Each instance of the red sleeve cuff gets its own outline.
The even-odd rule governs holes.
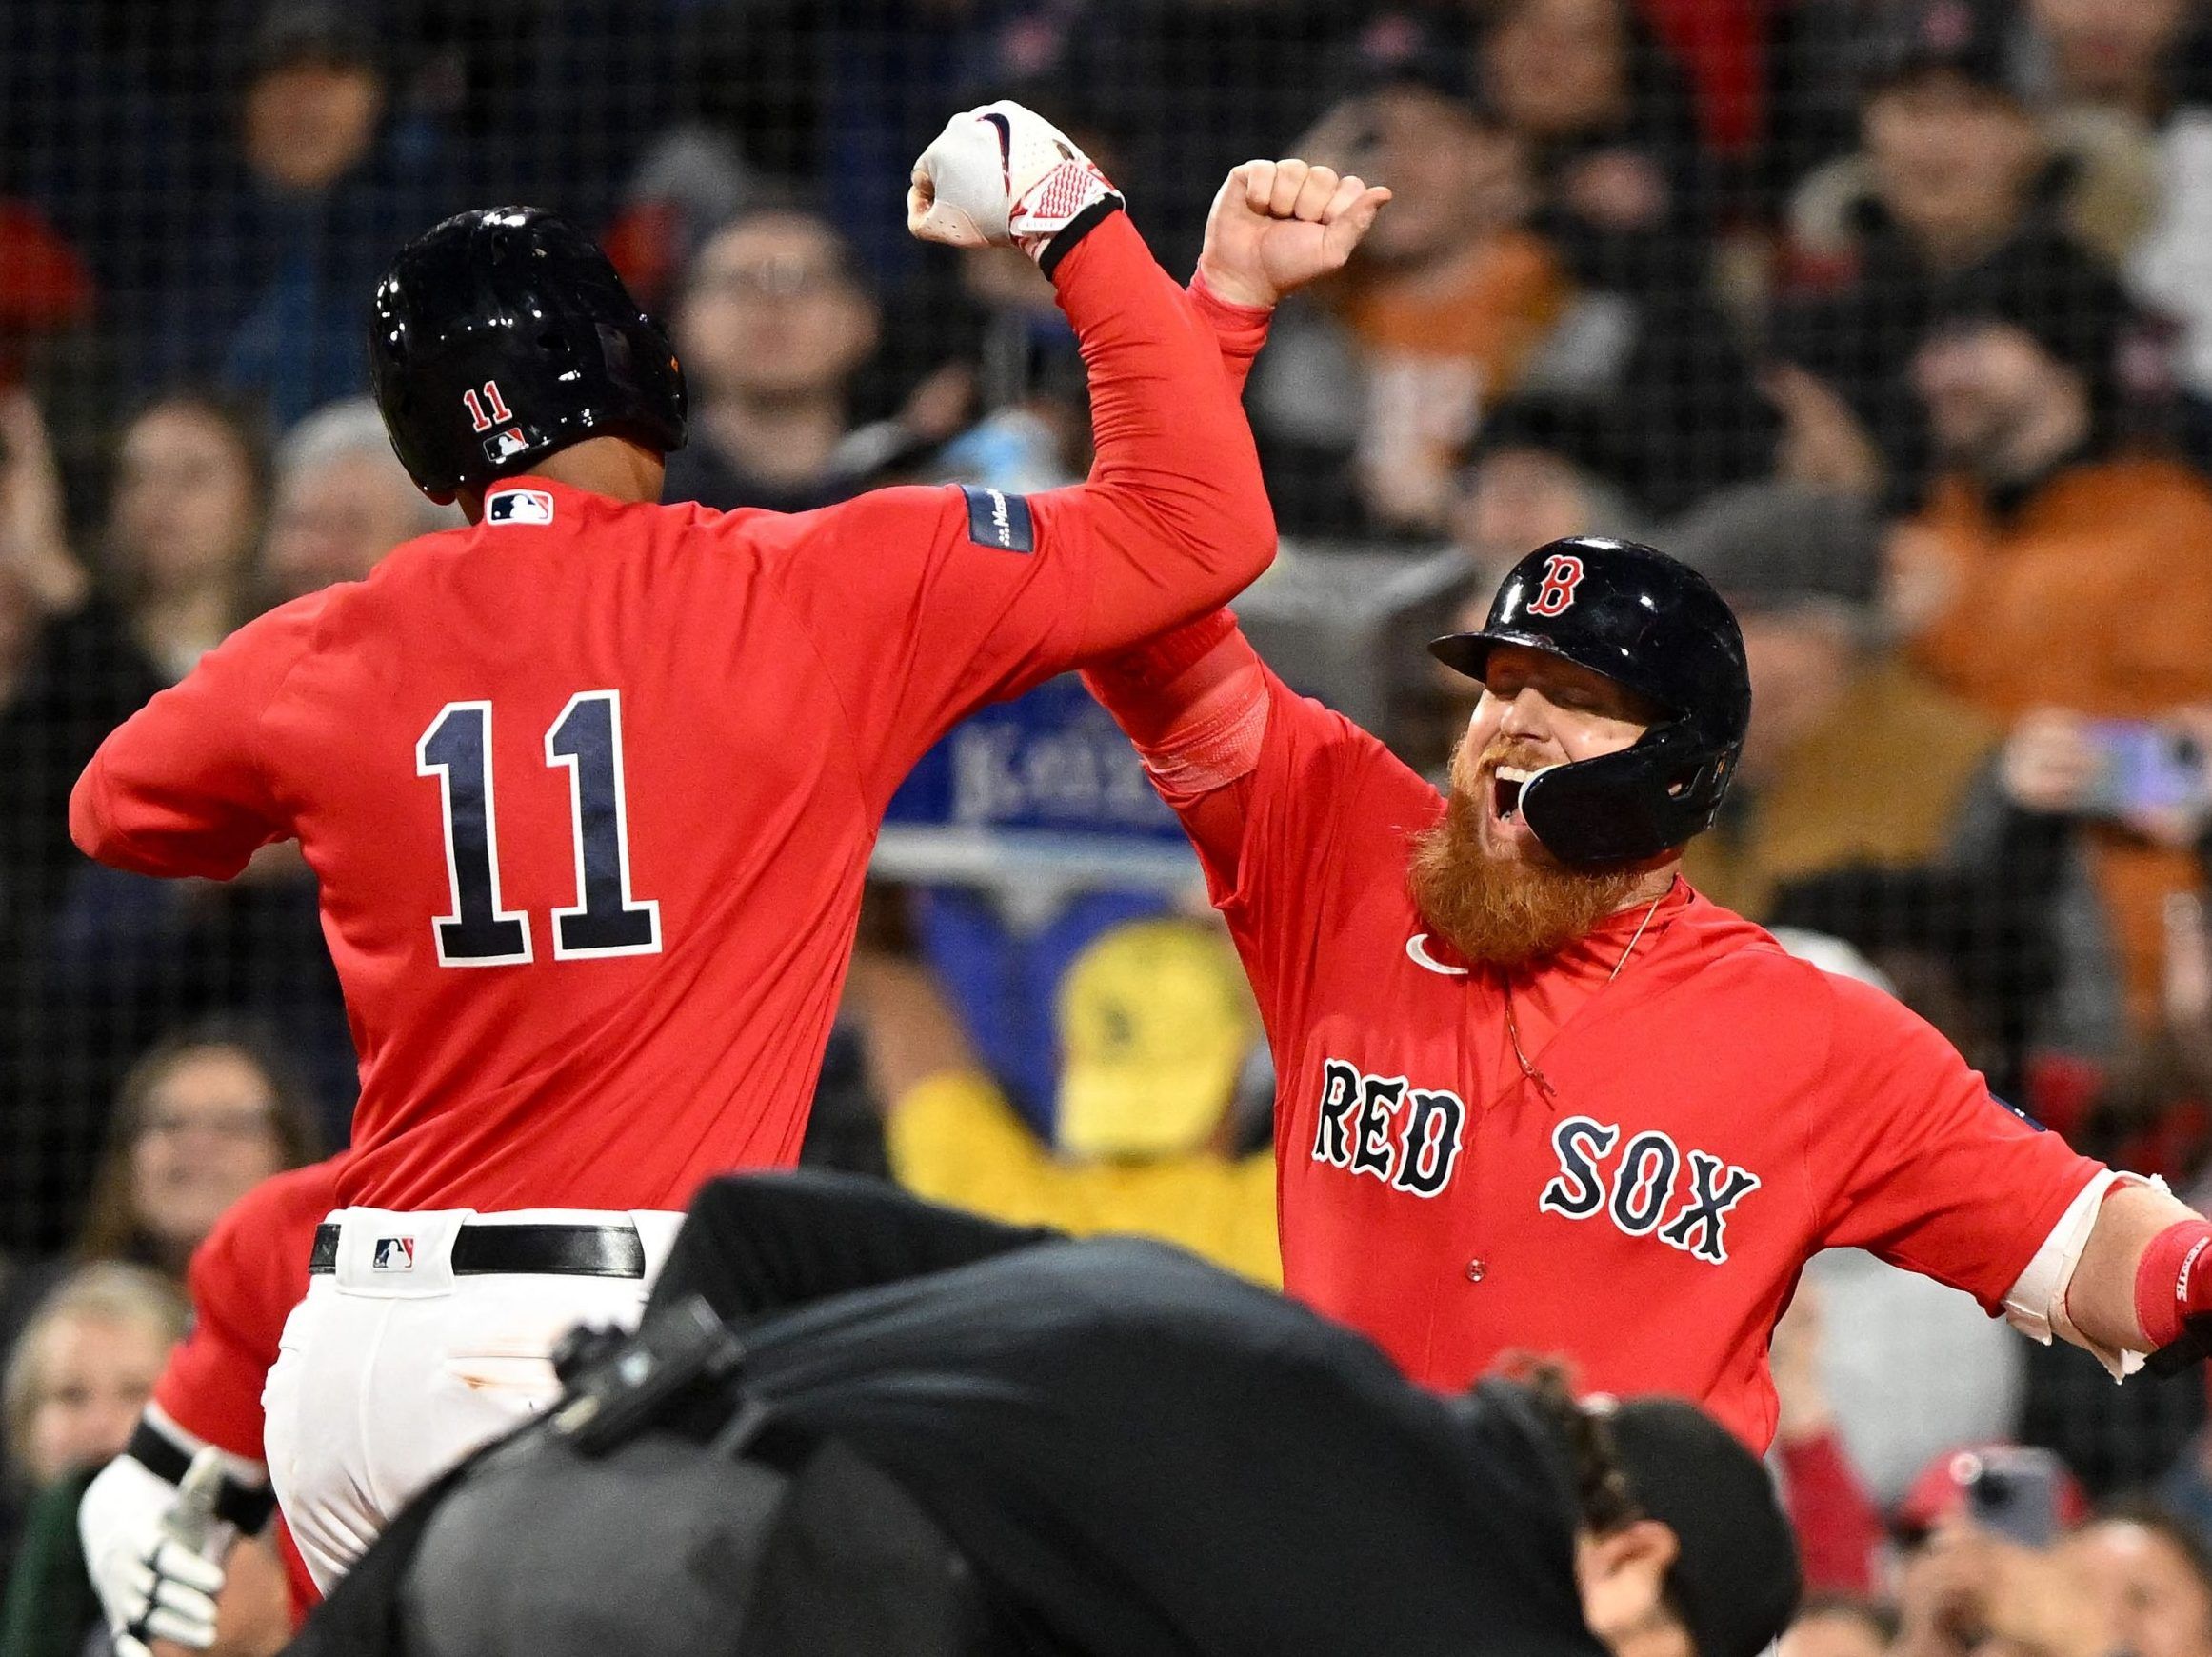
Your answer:
[[[1201,272],[1194,274],[1187,289],[1194,305],[1219,336],[1224,350],[1245,358],[1255,357],[1265,342],[1275,308],[1268,306],[1247,306],[1232,303],[1218,295]]]

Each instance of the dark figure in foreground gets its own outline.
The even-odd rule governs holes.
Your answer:
[[[1795,1552],[1762,1464],[1689,1405],[1650,1399],[1605,1410],[1574,1404],[1554,1372],[1444,1396],[1409,1385],[1367,1340],[1177,1250],[1133,1240],[1077,1241],[958,1215],[870,1184],[802,1175],[722,1179],[696,1200],[634,1340],[579,1332],[563,1349],[569,1392],[553,1409],[433,1486],[340,1586],[291,1650],[309,1657],[685,1653],[1241,1654],[1615,1653],[1617,1657],[1751,1657],[1783,1628],[1799,1595]]]

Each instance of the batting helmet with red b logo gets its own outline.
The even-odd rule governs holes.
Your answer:
[[[1446,666],[1479,680],[1496,645],[1521,646],[1570,661],[1627,687],[1662,709],[1664,715],[1635,743],[1620,752],[1541,770],[1524,789],[1519,809],[1537,839],[1562,862],[1588,866],[1641,859],[1679,846],[1711,826],[1737,766],[1750,717],[1750,688],[1742,635],[1729,608],[1700,574],[1676,559],[1638,542],[1574,536],[1550,543],[1523,558],[1503,581],[1482,630],[1438,638],[1429,649]]]

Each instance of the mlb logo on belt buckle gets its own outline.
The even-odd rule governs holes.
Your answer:
[[[398,1237],[380,1237],[375,1240],[372,1257],[372,1269],[379,1271],[411,1271],[414,1262],[415,1241],[412,1237],[402,1236]]]

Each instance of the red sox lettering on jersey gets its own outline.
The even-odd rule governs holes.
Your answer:
[[[1649,1236],[1710,1264],[1726,1263],[1725,1228],[1730,1211],[1762,1184],[1757,1175],[1702,1149],[1682,1150],[1666,1132],[1648,1128],[1623,1141],[1621,1127],[1578,1115],[1562,1120],[1550,1137],[1560,1168],[1535,1200],[1537,1209],[1578,1220],[1605,1217],[1627,1237]],[[1461,1152],[1467,1113],[1465,1102],[1451,1089],[1410,1087],[1406,1078],[1370,1076],[1339,1058],[1325,1061],[1310,1158],[1424,1200],[1447,1191]]]

